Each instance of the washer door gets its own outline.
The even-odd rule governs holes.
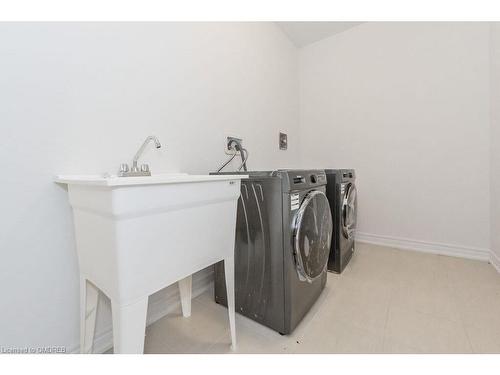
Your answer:
[[[312,191],[304,199],[297,213],[294,229],[294,249],[298,274],[301,280],[311,282],[320,276],[326,267],[329,255],[333,225],[329,204],[326,195],[320,191]]]
[[[344,237],[349,239],[354,236],[355,228],[356,230],[357,212],[357,191],[355,186],[353,183],[349,183],[346,187],[342,207],[342,229]]]

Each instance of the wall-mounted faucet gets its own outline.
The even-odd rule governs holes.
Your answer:
[[[124,163],[120,165],[120,168],[118,174],[119,177],[145,176],[152,176],[148,164],[142,164],[139,170],[138,164],[138,160],[144,151],[146,147],[150,142],[154,142],[155,146],[157,149],[161,148],[161,144],[156,136],[150,135],[152,136],[148,136],[139,149],[136,153],[132,161],[132,166],[130,170],[128,164]]]

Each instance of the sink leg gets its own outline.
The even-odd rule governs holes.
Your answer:
[[[234,350],[236,349],[236,341],[235,318],[235,306],[234,283],[234,257],[224,258],[224,264],[226,285],[227,295],[227,300],[229,319],[231,335],[231,340],[232,342],[231,349]]]
[[[113,301],[112,302],[113,337],[114,351],[115,354],[142,354],[144,351],[144,345],[146,322],[148,301],[148,297],[145,297],[131,304],[123,306]]]
[[[95,331],[96,315],[99,298],[99,292],[97,288],[89,282],[82,275],[80,278],[80,353],[84,354],[93,353],[93,344]]]
[[[179,290],[180,294],[182,311],[184,317],[191,317],[191,310],[192,288],[192,275],[189,276],[178,281]]]

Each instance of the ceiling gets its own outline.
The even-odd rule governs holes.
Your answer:
[[[359,25],[363,22],[277,22],[277,24],[297,47],[302,47],[346,30]]]

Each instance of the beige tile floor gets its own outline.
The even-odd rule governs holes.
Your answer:
[[[500,353],[500,274],[488,263],[400,250],[364,244],[359,244],[352,260],[342,275],[329,274],[326,288],[314,306],[294,332],[288,336],[283,336],[242,316],[237,314],[238,353]],[[231,353],[226,308],[213,303],[212,292],[206,292],[193,301],[191,318],[183,318],[180,311],[175,311],[148,327],[146,335],[145,353]]]

